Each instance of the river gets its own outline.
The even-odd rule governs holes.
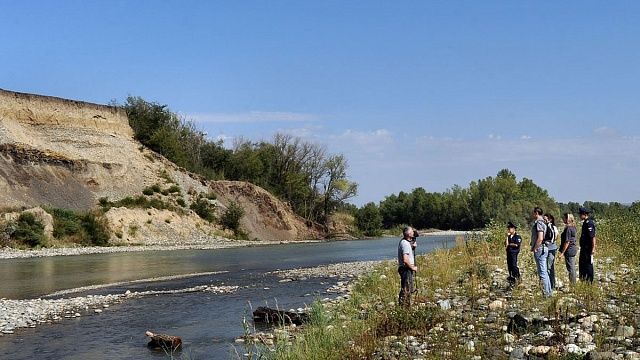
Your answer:
[[[209,250],[154,251],[0,260],[0,271],[2,278],[0,297],[20,299],[43,297],[58,291],[96,285],[117,284],[66,296],[76,296],[92,294],[122,293],[127,290],[135,291],[177,289],[200,285],[239,285],[239,289],[231,294],[192,293],[144,297],[113,305],[101,314],[91,314],[53,324],[40,325],[34,329],[19,329],[12,335],[0,337],[0,359],[157,359],[168,358],[164,353],[149,350],[146,346],[145,330],[182,336],[184,343],[181,357],[192,359],[222,359],[237,358],[236,351],[242,355],[244,349],[235,345],[233,340],[243,334],[242,317],[250,313],[250,308],[266,304],[288,309],[309,305],[318,298],[331,297],[323,292],[338,280],[316,279],[282,283],[274,276],[265,273],[276,270],[356,261],[394,259],[398,238],[310,243]],[[430,236],[420,238],[418,253],[426,253],[436,248],[449,247],[455,242],[455,236]],[[219,273],[161,281],[131,281],[161,277],[208,272]]]

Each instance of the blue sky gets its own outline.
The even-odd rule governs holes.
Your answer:
[[[283,131],[327,146],[330,152],[343,152],[349,160],[351,178],[361,186],[355,204],[380,200],[386,195],[421,186],[430,191],[442,191],[456,184],[466,186],[470,181],[492,175],[504,167],[543,186],[559,201],[634,201],[640,199],[640,64],[640,3],[632,1],[603,2],[499,1],[92,1],[0,1],[0,88],[103,103],[132,94],[165,104],[195,122],[213,138],[223,138],[229,145],[238,137],[259,140]]]

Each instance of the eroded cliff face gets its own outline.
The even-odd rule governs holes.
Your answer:
[[[183,190],[187,204],[192,200],[187,194],[196,194],[214,191],[218,195],[221,212],[230,201],[240,202],[248,213],[241,222],[251,238],[270,240],[287,240],[317,238],[321,236],[314,227],[309,227],[284,204],[262,189],[248,183],[209,182],[176,166],[161,156],[147,149],[135,140],[126,115],[122,109],[114,107],[46,96],[18,93],[0,89],[0,207],[25,207],[46,206],[62,208],[84,210],[96,207],[99,198],[106,197],[113,200],[140,195],[145,187],[155,184],[165,184],[168,178]]]

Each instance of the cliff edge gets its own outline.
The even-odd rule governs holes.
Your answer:
[[[41,206],[79,210],[87,210],[97,207],[99,198],[114,200],[141,195],[144,189],[151,186],[172,184],[179,188],[187,217],[195,215],[189,209],[189,205],[203,195],[212,193],[217,196],[215,204],[219,213],[232,201],[239,203],[246,211],[241,223],[250,239],[269,240],[290,240],[320,238],[320,228],[309,226],[286,205],[263,189],[249,183],[224,181],[208,181],[177,166],[135,140],[125,112],[121,108],[53,97],[0,90],[0,206],[6,208],[31,207]],[[210,233],[210,229],[198,222],[191,227]],[[131,239],[136,242],[153,242],[153,239]]]

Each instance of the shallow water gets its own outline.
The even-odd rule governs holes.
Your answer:
[[[148,350],[144,333],[148,330],[178,335],[183,338],[184,346],[181,356],[191,359],[223,359],[236,358],[235,352],[244,353],[244,348],[235,346],[234,339],[243,334],[242,317],[250,312],[250,304],[254,307],[266,304],[288,309],[301,307],[319,298],[329,297],[324,291],[339,279],[314,279],[284,283],[278,282],[278,278],[264,273],[274,270],[352,261],[394,259],[398,238],[379,239],[212,250],[190,250],[86,255],[78,256],[4,260],[0,261],[0,271],[3,275],[0,297],[15,298],[39,297],[63,289],[172,275],[217,271],[226,271],[222,273],[161,281],[124,284],[71,295],[121,293],[128,289],[133,291],[184,288],[204,284],[241,286],[234,294],[193,293],[145,297],[113,305],[100,315],[84,314],[79,318],[39,326],[34,329],[18,329],[15,335],[0,337],[0,359],[153,359],[170,358],[166,354]],[[435,248],[452,245],[454,236],[420,238],[418,253],[425,253]]]

